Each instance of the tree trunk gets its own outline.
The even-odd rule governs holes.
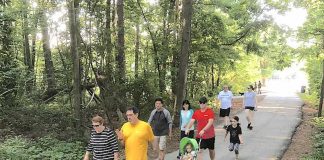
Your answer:
[[[221,73],[221,69],[218,65],[218,70],[216,84],[216,86],[217,90],[220,85],[220,79]]]
[[[118,30],[117,37],[117,54],[116,59],[117,65],[116,72],[117,70],[116,76],[117,74],[117,86],[118,86],[117,90],[117,94],[115,95],[119,102],[123,102],[125,104],[121,104],[117,107],[124,113],[126,104],[125,105],[126,93],[124,92],[125,88],[125,54],[124,47],[125,43],[124,36],[124,0],[117,0],[117,32]],[[123,121],[125,119],[119,119],[119,122]]]
[[[118,53],[116,57],[117,65],[117,72],[118,82],[121,84],[123,84],[125,79],[125,62],[124,43],[124,1],[122,0],[118,0],[117,3],[117,28],[118,32],[117,39],[117,51]]]
[[[320,99],[318,111],[318,117],[321,117],[322,115],[323,102],[324,98],[324,60],[322,60],[322,81],[321,86]]]
[[[163,88],[162,83],[163,83],[162,79],[164,78],[161,78],[163,74],[162,71],[162,66],[160,61],[161,61],[159,57],[159,51],[158,46],[155,35],[153,33],[150,27],[150,25],[145,15],[144,10],[141,5],[141,4],[140,0],[137,0],[137,3],[141,11],[141,13],[145,22],[146,22],[146,27],[148,31],[151,38],[152,44],[153,45],[154,61],[155,67],[158,74],[159,80],[159,89],[162,95],[161,87],[162,88]]]
[[[23,24],[22,26],[24,42],[23,47],[24,45],[24,64],[28,67],[27,76],[26,87],[25,87],[27,92],[30,93],[32,90],[34,76],[33,78],[33,66],[31,58],[30,50],[29,37],[29,27],[28,16],[27,7],[28,5],[26,0],[24,0],[23,3],[26,7],[23,12]]]
[[[196,85],[195,84],[197,77],[197,70],[194,68],[192,68],[192,70],[191,77],[192,75],[191,80],[191,86],[190,87],[191,91],[188,93],[190,93],[190,97],[191,99],[195,99],[196,86],[195,88]]]
[[[181,106],[183,99],[184,101],[186,88],[187,80],[187,73],[189,57],[190,36],[191,30],[192,9],[192,0],[183,0],[183,7],[182,11],[183,15],[183,23],[182,38],[181,53],[179,67],[178,82],[177,101],[177,107],[179,108],[183,107]]]
[[[213,66],[212,64],[211,69],[212,75],[211,73],[212,79],[212,90],[213,92],[215,88],[215,84],[214,71],[214,64]]]
[[[116,92],[118,93],[116,83],[117,83],[113,76],[114,75],[113,64],[113,48],[111,36],[112,32],[111,29],[111,22],[114,21],[115,13],[113,10],[112,17],[110,16],[111,14],[111,5],[112,5],[110,0],[106,0],[106,10],[105,17],[106,19],[104,35],[105,53],[106,53],[105,58],[106,63],[105,66],[105,71],[103,77],[102,75],[98,75],[98,83],[100,90],[100,97],[101,97],[103,101],[101,105],[107,115],[108,121],[112,128],[116,128],[120,125],[121,125],[118,121],[120,115],[119,114],[120,108],[119,110],[117,106],[118,102],[113,98],[116,98]],[[112,26],[115,26],[114,23]]]
[[[139,19],[137,19],[136,26],[136,32],[135,49],[135,82],[137,82],[139,73],[139,58],[140,50],[139,52],[140,42],[140,34]],[[135,86],[134,91],[135,89],[133,97],[135,106],[138,107],[139,107],[140,103],[141,93],[140,88],[136,87]]]
[[[139,24],[140,22],[136,22],[136,34],[135,49],[135,79],[139,78],[138,77],[139,71],[138,72],[139,66],[139,56],[140,50],[139,52],[140,42],[140,29]],[[139,21],[139,19],[137,20]]]
[[[48,25],[46,16],[44,10],[42,10],[40,15],[41,21],[40,21],[42,33],[42,40],[43,46],[42,44],[44,57],[45,63],[45,69],[46,77],[47,87],[46,91],[50,93],[49,96],[55,89],[55,84],[54,67],[52,59],[50,46],[49,39],[50,41],[50,36],[48,32]]]
[[[171,72],[171,81],[172,93],[175,95],[177,95],[177,90],[178,88],[177,83],[178,85],[177,79],[178,75],[179,59],[179,49],[176,47],[175,47],[172,53],[172,57]],[[174,1],[175,5],[175,10],[173,18],[174,18],[173,21],[175,23],[173,27],[173,32],[176,44],[176,46],[178,46],[179,42],[179,26],[180,26],[178,22],[180,21],[179,16],[180,11],[179,10],[179,0],[176,0]]]
[[[29,34],[29,33],[28,29],[29,31],[28,27],[29,29],[28,23],[28,19],[27,12],[23,12],[23,24],[22,26],[24,42],[23,47],[24,45],[24,64],[29,67],[27,68],[30,70],[32,66],[31,65],[31,57],[30,52],[29,37],[28,38]],[[25,1],[24,1],[25,3],[27,2]]]
[[[81,91],[80,62],[80,57],[78,51],[77,34],[78,36],[77,32],[76,11],[79,8],[75,8],[75,2],[77,1],[71,0],[69,4],[69,12],[70,32],[70,36],[71,40],[70,42],[73,67],[73,93],[72,98],[73,96],[73,105],[75,116],[76,122],[76,126],[74,126],[78,129],[80,129],[82,117],[81,114]]]

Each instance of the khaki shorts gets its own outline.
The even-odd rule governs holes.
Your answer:
[[[166,148],[166,136],[155,136],[155,145],[157,146],[158,145],[160,150],[165,150]]]

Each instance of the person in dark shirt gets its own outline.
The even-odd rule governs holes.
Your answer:
[[[90,154],[91,152],[93,156],[93,160],[118,160],[119,156],[118,149],[118,145],[116,137],[113,130],[111,130],[108,128],[104,126],[104,120],[101,116],[96,116],[92,118],[92,124],[93,128],[91,133],[91,137],[88,146],[86,150],[86,153],[83,160],[89,160]]]
[[[258,83],[258,94],[261,94],[261,89],[262,85],[260,81]]]
[[[154,149],[159,149],[159,160],[164,160],[165,155],[166,143],[166,137],[168,134],[170,138],[171,137],[172,129],[172,121],[170,113],[167,109],[163,107],[163,101],[161,98],[157,98],[155,101],[155,108],[151,113],[148,122],[152,127],[154,135]]]
[[[226,141],[226,136],[227,138],[228,133],[230,133],[230,140],[229,151],[233,151],[234,150],[236,156],[236,160],[238,160],[239,152],[239,145],[242,144],[243,144],[242,131],[239,123],[239,118],[238,116],[234,116],[232,120],[230,121],[231,123],[231,125],[229,125],[226,131],[225,137],[224,141]]]

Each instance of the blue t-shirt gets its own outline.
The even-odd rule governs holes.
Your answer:
[[[232,105],[232,101],[233,95],[231,91],[228,91],[224,92],[226,91],[221,91],[218,96],[219,101],[220,99],[221,107],[222,109],[226,109],[231,107]]]
[[[188,124],[192,118],[193,114],[194,113],[192,109],[191,109],[187,111],[183,110],[181,110],[180,117],[181,115],[180,119],[181,117],[180,122],[182,124],[180,124],[182,132],[183,131],[185,131],[186,127],[183,127]],[[194,126],[193,126],[188,130],[194,130]]]
[[[254,106],[256,105],[255,102],[256,93],[254,92],[245,92],[244,95],[244,106],[256,107]]]

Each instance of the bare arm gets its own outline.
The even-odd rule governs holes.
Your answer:
[[[204,131],[208,129],[213,125],[214,119],[209,119],[207,125],[201,130],[205,130]]]
[[[228,134],[228,131],[226,131],[224,139],[225,142],[226,140],[226,138]]]
[[[208,123],[207,124],[199,133],[200,136],[204,136],[203,135],[207,129],[208,129],[213,125],[214,119],[208,119]]]
[[[243,141],[242,134],[239,134],[240,145],[241,144],[243,144]]]
[[[125,146],[124,137],[122,131],[121,131],[118,129],[116,129],[115,132],[117,136],[117,138],[120,142],[122,146]]]
[[[89,150],[88,152],[87,150],[84,156],[83,160],[89,160],[90,154]]]
[[[190,127],[191,128],[195,121],[195,119],[191,119],[187,126],[186,127],[185,133],[188,134],[189,132]]]
[[[119,154],[120,153],[116,152],[114,154],[114,160],[119,160]]]
[[[173,135],[172,134],[172,120],[170,112],[168,110],[167,114],[167,118],[166,116],[169,126],[169,136]]]

